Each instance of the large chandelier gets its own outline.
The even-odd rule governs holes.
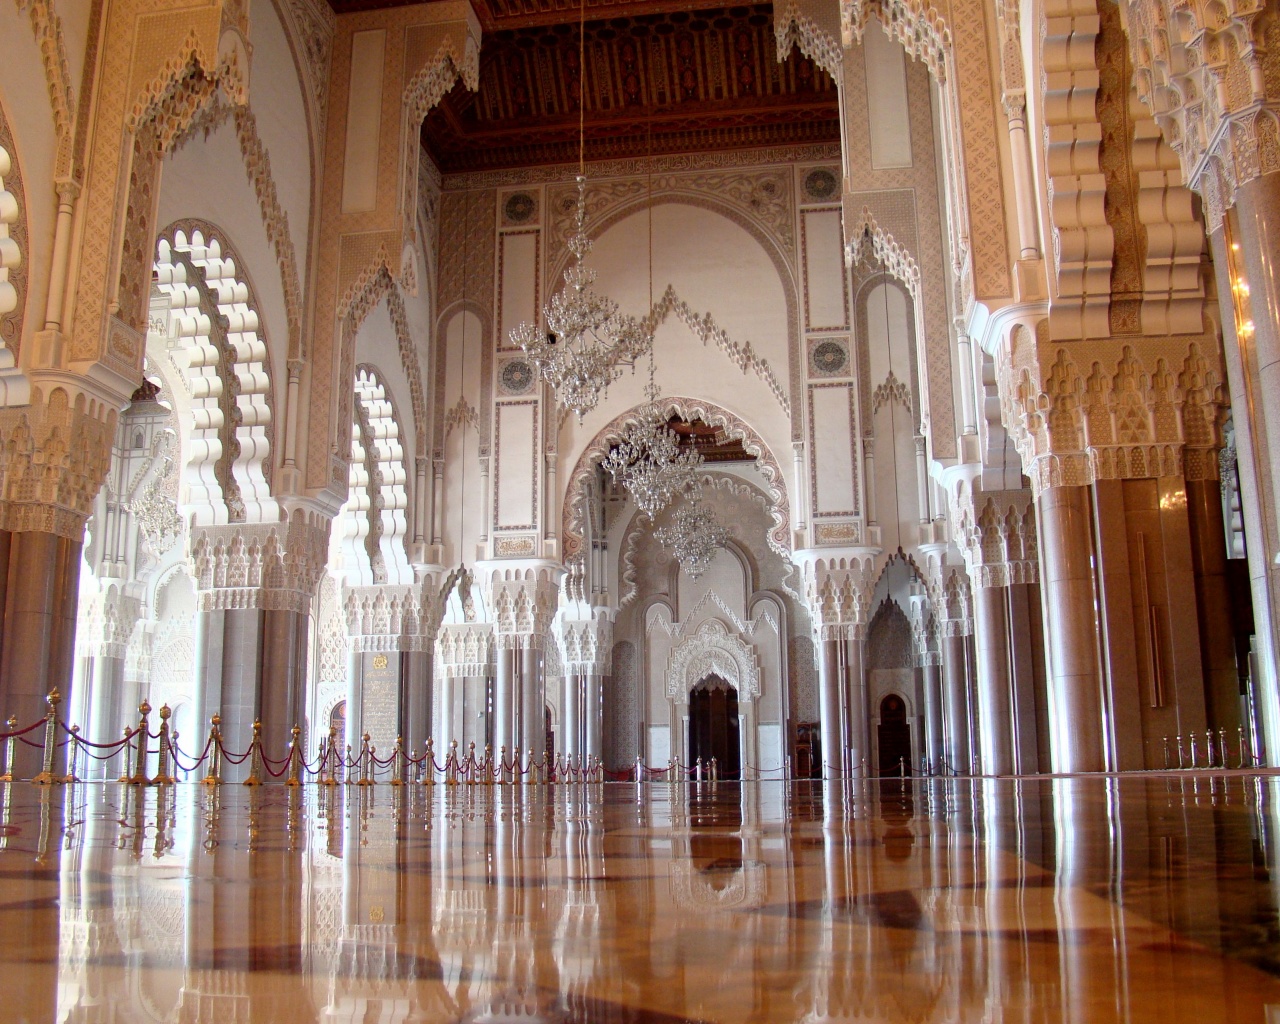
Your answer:
[[[586,177],[581,173],[577,176],[578,194],[575,231],[567,245],[575,260],[564,273],[565,287],[553,295],[543,310],[545,330],[534,323],[522,322],[510,332],[510,340],[524,350],[543,377],[555,390],[559,403],[577,413],[579,420],[599,403],[609,385],[620,376],[622,366],[631,366],[653,348],[653,333],[642,320],[619,313],[617,303],[591,289],[597,274],[583,262],[593,245],[585,230],[586,208]]]
[[[653,348],[653,328],[646,323],[619,313],[616,302],[591,290],[597,275],[584,264],[593,244],[586,233],[585,116],[585,0],[580,0],[579,53],[579,171],[576,179],[578,190],[575,231],[567,241],[574,260],[564,274],[565,285],[542,309],[545,327],[524,321],[510,332],[510,340],[528,355],[545,381],[554,387],[559,403],[577,413],[579,421],[599,404],[609,385],[620,376],[622,366],[632,365]]]
[[[717,552],[727,544],[728,531],[719,523],[711,509],[698,497],[686,499],[674,513],[672,524],[655,530],[655,536],[664,547],[670,550],[686,575],[695,581],[708,569]]]
[[[647,389],[649,402],[641,408],[638,420],[625,428],[621,438],[612,448],[601,464],[627,491],[638,508],[653,521],[676,496],[697,486],[698,472],[704,460],[702,454],[692,446],[681,446],[678,435],[665,422],[652,381]]]

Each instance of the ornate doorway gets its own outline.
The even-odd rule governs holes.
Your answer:
[[[689,707],[689,756],[692,764],[701,756],[704,766],[708,766],[712,757],[716,760],[719,779],[738,779],[741,775],[741,746],[737,691],[720,676],[710,675],[699,681],[690,692]]]
[[[882,701],[880,707],[880,722],[878,728],[879,768],[880,775],[897,775],[904,764],[909,771],[912,764],[910,728],[907,718],[905,701],[896,694],[889,694]]]

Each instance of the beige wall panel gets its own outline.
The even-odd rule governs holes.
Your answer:
[[[498,348],[511,348],[510,332],[522,322],[535,322],[538,314],[538,283],[539,231],[508,232],[500,236],[499,269],[500,335],[498,341]]]
[[[351,84],[348,101],[344,163],[342,203],[342,213],[373,211],[376,206],[379,133],[382,101],[382,78],[386,30],[379,29],[355,33],[352,38]]]
[[[804,242],[805,298],[806,326],[809,330],[848,329],[848,287],[843,255],[842,219],[839,209],[804,211],[802,217]]]
[[[494,525],[497,529],[523,528],[530,529],[537,527],[538,451],[538,403],[534,401],[499,403],[495,415],[495,502]]]
[[[855,454],[851,404],[852,396],[850,385],[810,385],[810,424],[813,459],[813,479],[812,494],[814,514],[853,514],[857,507],[854,479]]]
[[[912,154],[905,70],[905,55],[901,45],[890,39],[877,24],[868,25],[864,38],[866,85],[869,120],[871,165],[875,170],[912,166]]]

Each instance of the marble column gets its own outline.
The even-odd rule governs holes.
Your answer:
[[[195,639],[195,677],[193,701],[196,716],[201,732],[201,748],[211,725],[211,715],[220,712],[222,701],[222,674],[224,638],[224,612],[220,610],[198,610],[195,617],[196,634]]]
[[[501,642],[510,638],[501,638],[496,653],[496,675],[494,695],[494,757],[498,757],[504,747],[508,758],[512,757],[518,742],[516,730],[516,692],[514,686],[518,651]]]
[[[1197,601],[1199,608],[1198,621],[1208,724],[1211,729],[1226,729],[1228,736],[1234,737],[1240,723],[1239,676],[1237,672],[1232,602],[1227,575],[1227,552],[1219,480],[1186,480],[1186,493]]]
[[[974,588],[974,629],[977,671],[978,732],[980,744],[981,771],[986,774],[1005,775],[1013,772],[1013,751],[1010,689],[1009,634],[1006,612],[1007,595],[1005,586],[978,586]]]
[[[25,726],[46,713],[45,697],[56,685],[66,702],[70,696],[81,544],[53,534],[40,532],[8,533],[8,569],[4,589],[3,639],[0,648],[0,715],[17,714],[20,726]],[[18,743],[15,754],[15,776],[32,777],[40,771],[40,752]]]
[[[1055,772],[1103,771],[1106,767],[1095,612],[1088,488],[1081,486],[1044,487],[1037,502],[1043,601],[1047,635],[1054,639],[1049,653],[1048,677],[1052,767]]]
[[[403,665],[401,702],[402,716],[400,731],[407,749],[420,754],[425,749],[426,738],[432,734],[431,714],[433,681],[433,655],[431,651],[408,651],[401,656]]]
[[[123,705],[123,691],[125,662],[123,658],[110,657],[100,653],[90,659],[89,688],[91,699],[89,706],[89,725],[84,737],[95,743],[115,742],[121,738],[123,728],[132,718]],[[91,760],[86,767],[94,778],[109,778],[119,774],[117,760],[102,762]],[[184,742],[183,746],[190,750],[192,746]],[[204,746],[201,740],[197,748]]]
[[[525,638],[525,644],[519,651],[521,684],[520,701],[522,706],[520,745],[524,762],[540,761],[546,748],[546,706],[543,650],[529,642],[533,638]]]
[[[964,634],[945,632],[941,639],[943,670],[943,694],[945,705],[944,751],[948,766],[953,770],[967,773],[970,767],[968,688],[968,658]]]
[[[1274,174],[1242,186],[1237,192],[1236,208],[1240,240],[1231,242],[1224,227],[1210,235],[1225,337],[1223,351],[1233,411],[1239,479],[1256,631],[1253,687],[1262,731],[1265,762],[1280,767],[1280,563],[1280,526],[1276,496],[1280,475],[1271,470],[1279,455],[1273,440],[1280,427],[1280,413],[1262,385],[1264,363],[1271,362],[1267,377],[1275,374],[1280,343],[1280,323],[1275,322],[1277,287],[1273,253],[1245,253],[1249,245],[1272,244],[1275,228],[1276,192],[1280,177]],[[1247,279],[1247,292],[1237,292],[1233,271]]]
[[[582,746],[580,734],[581,724],[582,685],[584,674],[577,671],[566,670],[562,678],[563,688],[561,719],[562,725],[561,734],[557,739],[558,753],[570,759],[581,752]]]
[[[584,765],[589,758],[602,758],[603,708],[603,690],[604,680],[602,675],[591,671],[586,677],[586,686],[583,705],[584,725],[583,731],[585,746],[582,752]]]
[[[294,724],[305,726],[304,701],[307,663],[305,651],[308,621],[306,613],[270,609],[262,612],[262,666],[259,710],[263,739],[270,756],[282,758]]]
[[[819,702],[822,772],[822,778],[841,778],[845,773],[844,735],[839,664],[839,648],[842,643],[838,636],[823,637],[819,645]],[[839,627],[826,627],[834,633]]]
[[[850,771],[862,777],[876,773],[878,767],[872,764],[872,747],[870,742],[868,694],[863,655],[864,637],[860,626],[849,627],[849,632],[842,642],[844,689],[846,696],[848,762]]]
[[[939,767],[939,762],[943,755],[943,716],[942,671],[936,652],[924,655],[924,663],[921,669],[921,681],[923,692],[924,718],[924,755],[930,770],[935,772]]]

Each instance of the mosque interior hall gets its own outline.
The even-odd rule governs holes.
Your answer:
[[[285,0],[0,0],[0,970],[12,979],[0,1018],[44,1024],[239,1021],[606,1024],[1280,1022],[1280,0]]]

